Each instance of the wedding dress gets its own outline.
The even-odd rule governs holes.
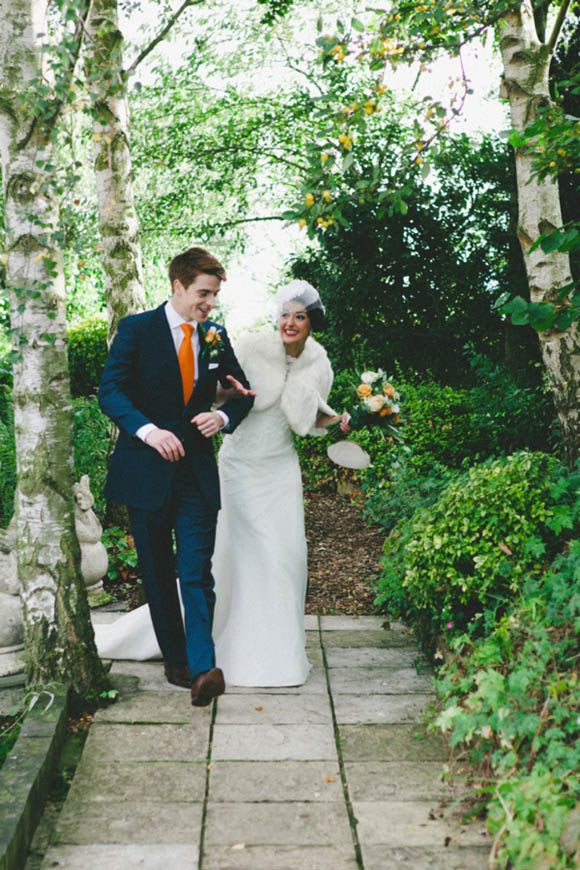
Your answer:
[[[216,648],[216,664],[223,669],[227,683],[243,686],[286,686],[303,684],[310,668],[305,652],[304,605],[307,581],[307,557],[301,476],[290,428],[278,402],[264,411],[252,411],[234,433],[224,440],[219,456],[222,509],[219,515],[213,569],[216,585],[216,607],[213,632]]]
[[[232,434],[225,436],[218,456],[222,507],[219,511],[212,571],[215,579],[216,603],[213,630],[216,652],[216,666],[221,667],[228,685],[268,687],[301,685],[311,669],[305,653],[304,604],[307,582],[307,560],[302,485],[298,459],[293,443],[291,426],[302,435],[312,430],[317,412],[334,413],[325,402],[333,375],[322,347],[312,340],[298,360],[286,356],[277,334],[256,340],[254,336],[236,352],[258,394],[254,408]],[[161,657],[146,605],[107,625],[94,625],[97,648],[101,657],[142,660]],[[303,379],[318,367],[322,381],[313,386]]]

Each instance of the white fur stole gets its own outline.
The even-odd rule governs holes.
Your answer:
[[[322,346],[309,335],[301,354],[291,365],[287,367],[285,348],[278,333],[249,333],[242,334],[233,344],[236,355],[252,387],[257,393],[253,409],[260,411],[267,409],[280,399],[281,408],[290,426],[298,435],[323,434],[324,430],[313,427],[319,412],[331,415],[335,413],[326,402],[332,384],[333,374],[326,352]]]

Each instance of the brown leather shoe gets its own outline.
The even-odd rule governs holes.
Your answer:
[[[213,668],[213,669],[199,673],[191,684],[191,697],[193,706],[208,706],[214,698],[223,694],[225,690],[225,684],[223,672],[220,668]]]
[[[165,663],[164,668],[166,678],[169,683],[185,688],[190,688],[191,684],[191,679],[189,671],[187,667],[182,668],[174,667]]]

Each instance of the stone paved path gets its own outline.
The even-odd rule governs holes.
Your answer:
[[[192,709],[187,691],[167,685],[160,663],[116,662],[111,670],[120,693],[118,703],[97,714],[56,830],[57,843],[47,851],[41,868],[134,870],[396,870],[485,870],[491,842],[480,821],[463,824],[453,808],[454,793],[440,781],[445,752],[442,741],[413,720],[429,702],[433,678],[419,660],[414,643],[401,625],[384,631],[379,617],[322,617],[306,617],[309,658],[314,667],[306,684],[301,688],[260,690],[232,688],[212,708]]]

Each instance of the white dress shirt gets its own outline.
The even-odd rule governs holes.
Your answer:
[[[183,340],[187,340],[185,333],[181,328],[181,324],[188,323],[193,326],[191,336],[191,340],[194,357],[196,362],[194,376],[194,389],[198,379],[198,364],[199,342],[198,325],[196,321],[186,321],[174,308],[170,299],[165,307],[165,312],[172,336],[177,356]],[[150,432],[158,428],[155,423],[148,423],[139,428],[136,432],[135,435],[145,442]],[[217,410],[223,422],[222,427],[227,425],[229,421],[228,417],[224,412]]]

